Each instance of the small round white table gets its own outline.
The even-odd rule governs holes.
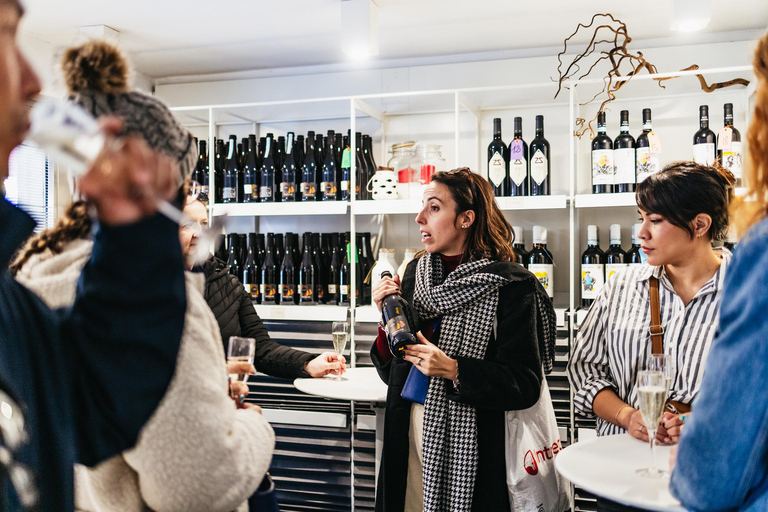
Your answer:
[[[383,383],[374,367],[365,368],[348,368],[343,376],[345,380],[335,381],[329,376],[322,378],[298,378],[294,380],[294,384],[297,389],[305,393],[326,398],[374,403],[375,419],[375,474],[377,479],[383,444],[384,418],[385,409],[383,405],[386,401],[387,385]]]
[[[680,512],[685,511],[669,491],[669,479],[650,479],[636,474],[636,469],[650,466],[650,451],[649,444],[633,438],[628,434],[622,434],[595,438],[570,445],[556,456],[555,465],[559,473],[574,484],[598,496],[626,505],[651,510],[667,512]],[[670,446],[658,445],[656,449],[657,466],[666,469],[668,465]]]

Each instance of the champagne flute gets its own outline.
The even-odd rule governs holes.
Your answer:
[[[234,336],[230,336],[228,344],[227,363],[244,363],[253,364],[255,353],[255,339]],[[230,373],[229,376],[231,381],[240,381],[246,384],[249,374]]]
[[[332,334],[334,349],[340,359],[346,347],[348,332],[348,322],[332,322]],[[338,375],[336,375],[331,379],[337,381],[347,380],[347,379]]]
[[[669,393],[671,391],[674,379],[674,367],[671,355],[663,354],[650,354],[647,359],[645,369],[649,371],[658,371],[663,373],[667,382],[667,389]]]
[[[639,400],[639,408],[648,434],[651,452],[651,462],[650,467],[637,469],[636,473],[642,476],[650,478],[661,478],[669,476],[668,472],[662,470],[656,467],[655,450],[655,444],[656,433],[663,414],[668,392],[667,380],[663,372],[643,370],[638,373],[637,391]]]

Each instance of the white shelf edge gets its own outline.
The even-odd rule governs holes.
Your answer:
[[[303,321],[344,321],[347,317],[348,308],[340,306],[324,305],[308,305],[304,306],[298,305],[254,305],[255,310],[262,320],[280,320]]]
[[[355,318],[356,322],[365,323],[378,323],[381,319],[381,314],[375,306],[362,306],[356,308],[355,313]]]
[[[636,197],[634,192],[628,192],[624,193],[589,194],[577,194],[575,197],[575,208],[607,207],[636,206]]]
[[[422,207],[420,199],[397,199],[395,200],[365,200],[355,201],[352,206],[352,214],[357,215],[397,214],[416,214],[420,211]]]
[[[547,196],[532,196],[510,197],[497,197],[496,200],[499,207],[502,211],[519,210],[555,209],[565,209],[567,206],[567,195],[549,195]]]
[[[346,215],[348,202],[344,201],[320,202],[300,202],[248,203],[226,204],[214,204],[212,207],[212,216],[226,215],[231,216],[292,216],[315,215]]]

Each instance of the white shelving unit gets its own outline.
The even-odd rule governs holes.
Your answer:
[[[225,204],[214,204],[211,208],[211,216],[253,217],[274,216],[310,216],[333,215],[346,215],[349,202],[337,201],[331,202],[297,202],[255,203]]]

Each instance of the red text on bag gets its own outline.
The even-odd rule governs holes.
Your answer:
[[[555,455],[562,450],[561,440],[559,439],[550,446],[546,446],[541,450],[536,450],[535,452],[532,450],[527,451],[524,457],[524,461],[523,461],[525,470],[532,476],[536,476],[539,472],[538,465],[539,462],[543,463],[549,460],[553,460]]]

